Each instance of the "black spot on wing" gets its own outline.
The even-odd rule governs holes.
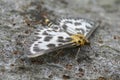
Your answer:
[[[93,26],[94,24],[95,23],[91,21],[87,21],[89,24]]]
[[[86,29],[87,28],[86,32],[91,32],[89,31],[93,28],[90,26],[86,25]]]
[[[87,25],[85,27],[88,29],[92,29],[92,27]]]
[[[53,37],[51,36],[46,36],[44,39],[44,41],[48,41],[47,42],[51,40]]]
[[[39,40],[35,38],[36,39],[33,39],[34,42]]]
[[[72,24],[74,22],[70,21],[66,21],[63,23],[67,24],[65,23],[71,23]]]
[[[86,32],[90,32],[90,30],[86,30]]]
[[[66,25],[61,26],[63,27],[63,29],[67,30],[68,26]]]
[[[58,36],[58,39],[63,39],[63,36]]]
[[[49,34],[45,31],[41,34],[46,35],[47,35]]]
[[[33,33],[36,35],[39,35],[39,33],[37,32]]]
[[[69,41],[63,39],[59,39],[56,41],[64,43]]]
[[[41,30],[36,30],[36,32],[41,32]]]
[[[64,44],[60,43],[57,45],[60,46]]]
[[[70,41],[73,40],[69,37],[65,38],[66,41]]]
[[[53,29],[57,30],[60,29],[56,26],[51,28],[53,28]]]
[[[48,32],[52,32],[52,30],[47,30]]]
[[[41,39],[42,37],[37,36],[36,39]]]
[[[38,44],[33,45],[36,46],[38,46]]]
[[[38,43],[42,43],[40,40]]]
[[[75,28],[75,29],[77,32],[78,33],[84,34],[85,33],[84,29],[79,28]]]
[[[33,46],[33,50],[36,52],[40,52],[41,51],[36,45],[34,48]]]
[[[56,47],[54,46],[56,45],[51,43],[47,45],[47,47],[52,48]]]
[[[74,23],[76,27],[77,26],[81,25],[81,22],[76,22]]]

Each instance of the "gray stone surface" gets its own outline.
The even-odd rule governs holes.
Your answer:
[[[0,0],[0,80],[67,80],[65,79],[74,80],[94,80],[92,79],[101,80],[120,80],[120,0]],[[43,13],[47,14],[47,15],[51,20],[55,21],[55,19],[60,17],[67,16],[73,16],[83,17],[95,20],[97,20],[101,21],[101,23],[99,27],[94,33],[91,37],[90,40],[92,49],[89,49],[89,47],[85,46],[80,53],[78,57],[79,57],[78,60],[75,60],[75,56],[77,51],[77,48],[70,49],[66,49],[61,51],[61,54],[56,56],[56,52],[54,53],[44,55],[37,58],[31,59],[26,58],[30,44],[34,38],[33,37],[33,33],[41,24],[35,23],[40,20],[41,20],[41,16]],[[34,22],[29,22],[29,20],[33,21]]]

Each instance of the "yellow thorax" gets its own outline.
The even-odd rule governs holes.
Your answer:
[[[89,44],[89,42],[85,37],[83,34],[75,34],[71,36],[72,40],[71,42],[75,43],[75,45],[77,45],[80,46],[78,45],[82,46],[88,44]]]

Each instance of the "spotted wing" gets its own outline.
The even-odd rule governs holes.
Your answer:
[[[70,36],[75,34],[79,34],[79,33],[84,35],[86,38],[90,38],[89,37],[92,33],[98,26],[98,23],[96,23],[92,21],[81,18],[64,18],[60,19],[58,23],[59,23],[59,24],[55,26],[56,25],[53,25],[49,28],[45,28],[41,29],[36,32],[37,35],[36,35],[38,39],[35,41],[34,42],[31,46],[30,49],[31,54],[27,56],[30,57],[36,57],[44,54],[47,53],[63,48],[70,47],[72,43],[71,41],[70,43],[71,39]]]
[[[60,27],[62,29],[66,32],[71,35],[76,34],[83,34],[87,39],[92,33],[98,26],[99,25],[98,22],[94,22],[94,21],[82,18],[62,18],[58,20],[58,24]]]
[[[34,41],[35,42],[31,45],[30,50],[31,53],[27,56],[30,57],[36,57],[42,55],[46,53],[50,53],[49,52],[65,47],[63,46],[67,44],[71,41],[70,35],[69,37],[69,34],[65,33],[64,31],[60,30],[56,27],[52,28],[43,28],[39,30],[37,30],[36,34],[35,32],[37,39],[38,40]]]

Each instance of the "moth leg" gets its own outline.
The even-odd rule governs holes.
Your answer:
[[[54,57],[56,57],[62,53],[63,49],[60,49]]]
[[[86,45],[90,43],[89,42],[85,37],[83,34],[75,34],[71,36],[72,41],[70,42],[73,42],[75,45],[80,46]]]
[[[75,60],[77,60],[79,55],[80,49],[79,47],[78,50],[75,56]]]
[[[75,34],[71,36],[72,40],[71,42],[75,43],[73,44],[79,46],[83,46],[89,44],[89,42],[85,37],[83,34]],[[75,57],[75,60],[79,59],[78,58],[79,53],[81,49],[79,47]]]

